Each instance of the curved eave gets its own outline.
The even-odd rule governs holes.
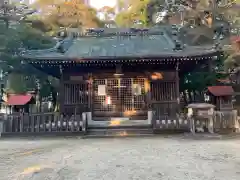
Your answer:
[[[111,56],[89,57],[74,57],[58,56],[48,57],[36,56],[38,57],[32,56],[23,56],[23,57],[27,63],[32,64],[50,64],[54,65],[67,64],[85,64],[106,63],[125,63],[134,62],[155,61],[159,61],[163,62],[174,61],[182,61],[199,60],[208,58],[210,59],[218,53],[220,52],[216,50],[207,50],[209,51],[195,52],[177,51],[173,53],[164,53],[160,55],[150,55],[138,56],[134,55],[130,56]]]
[[[163,68],[164,67],[168,68],[171,67],[176,67],[177,62],[181,71],[189,71],[189,67],[194,68],[197,64],[201,64],[205,63],[214,59],[218,52],[217,50],[213,52],[199,55],[191,56],[164,56],[158,57],[160,56],[134,57],[100,57],[84,59],[58,59],[60,58],[54,59],[25,59],[28,63],[41,71],[53,76],[59,78],[61,73],[61,69],[70,68],[84,68],[89,67],[87,68],[96,67],[113,67],[117,64],[123,64],[127,66],[131,66],[135,67],[139,65],[141,66],[150,65],[155,65],[153,66],[159,65]]]

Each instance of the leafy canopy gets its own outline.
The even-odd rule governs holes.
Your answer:
[[[72,0],[65,2],[61,1],[47,0],[39,0],[33,5],[37,8],[41,9],[40,15],[38,18],[38,20],[42,21],[48,29],[55,30],[60,28],[58,27],[63,27],[84,28],[92,28],[102,26],[102,22],[98,19],[97,15],[97,11],[93,8],[92,8],[87,5],[81,0]]]

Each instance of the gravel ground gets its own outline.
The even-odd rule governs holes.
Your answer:
[[[22,140],[0,140],[0,180],[81,180],[162,180],[240,180],[240,140],[194,140],[178,137],[149,137],[147,138],[119,138],[97,139],[80,139],[76,138],[62,139]]]

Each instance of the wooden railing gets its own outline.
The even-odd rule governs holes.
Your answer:
[[[58,113],[42,113],[40,114],[25,114],[7,115],[3,115],[0,117],[2,122],[3,127],[2,129],[2,133],[13,133],[17,132],[22,133],[22,132],[26,133],[43,132],[81,132],[86,131],[86,127],[87,123],[86,116],[80,115],[63,116]]]

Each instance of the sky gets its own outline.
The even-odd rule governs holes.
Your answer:
[[[102,7],[107,6],[112,7],[116,5],[116,0],[90,0],[90,5],[93,6],[93,7],[98,9]]]

